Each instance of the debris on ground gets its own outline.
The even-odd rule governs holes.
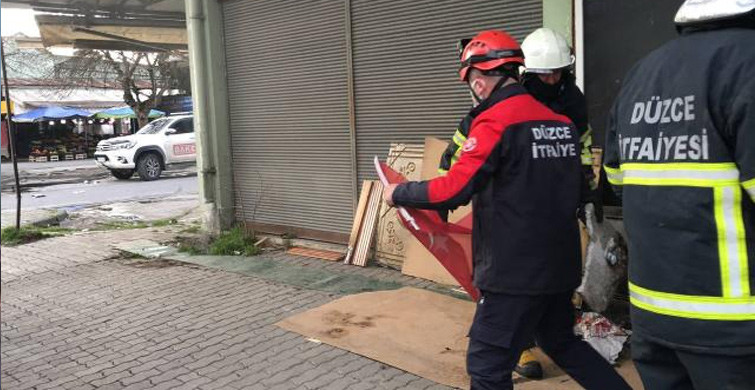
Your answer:
[[[587,246],[584,276],[581,284],[577,291],[592,310],[602,313],[607,309],[619,286],[626,277],[627,271],[628,256],[625,242],[621,234],[607,220],[601,223],[597,222],[593,205],[589,204],[585,207],[586,225],[589,235],[589,241]]]
[[[589,344],[604,358],[610,363],[615,364],[631,332],[620,327],[614,324],[605,317],[595,312],[584,312],[577,320],[575,327],[575,333],[580,336]]]
[[[314,258],[330,261],[341,261],[344,257],[344,253],[340,252],[300,247],[292,247],[286,252],[289,254],[299,256]]]

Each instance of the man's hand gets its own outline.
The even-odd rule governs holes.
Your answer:
[[[393,193],[398,185],[396,184],[390,184],[384,188],[383,194],[383,198],[386,203],[390,206],[394,206],[393,199]]]

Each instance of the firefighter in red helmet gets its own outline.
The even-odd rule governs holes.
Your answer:
[[[578,225],[575,217],[584,183],[579,156],[579,134],[568,118],[554,113],[527,93],[519,83],[519,67],[523,65],[523,54],[518,43],[503,31],[483,31],[470,41],[462,53],[460,74],[479,104],[472,109],[474,119],[458,160],[445,175],[429,181],[386,186],[384,198],[389,204],[424,209],[451,209],[474,200],[473,244],[474,284],[481,292],[471,330],[467,364],[472,389],[513,389],[511,373],[522,351],[534,336],[541,348],[564,370],[586,389],[629,389],[628,385],[596,351],[573,334],[574,312],[570,297],[580,282],[581,264]]]

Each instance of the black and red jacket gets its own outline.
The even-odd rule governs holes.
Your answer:
[[[473,241],[474,278],[475,286],[483,291],[516,294],[547,294],[572,290],[579,285],[581,268],[579,235],[576,214],[582,189],[579,134],[568,118],[556,114],[529,95],[520,84],[512,84],[498,89],[477,107],[469,136],[458,161],[446,175],[429,181],[403,183],[392,193],[395,205],[425,209],[453,209],[472,200],[474,204]]]

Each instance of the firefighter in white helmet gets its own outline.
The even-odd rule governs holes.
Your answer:
[[[592,130],[588,124],[587,103],[584,95],[577,85],[572,70],[575,60],[570,47],[565,38],[555,31],[549,28],[539,28],[527,36],[521,44],[525,59],[525,72],[522,83],[531,95],[557,113],[567,116],[574,124],[580,135],[581,159],[584,173],[593,190],[597,185],[592,168],[593,162],[591,147],[592,143]]]
[[[580,135],[581,160],[583,175],[593,191],[597,183],[592,168],[592,153],[590,149],[592,142],[592,131],[588,125],[587,106],[585,96],[577,86],[575,82],[575,78],[571,71],[574,63],[574,57],[567,42],[561,35],[549,28],[539,28],[527,36],[521,45],[524,53],[525,71],[522,82],[529,93],[539,101],[555,112],[567,116],[574,124]],[[543,374],[541,364],[532,352],[533,342],[522,354],[515,369],[517,373],[529,378],[541,378]],[[582,201],[588,200],[593,202],[594,196],[585,196]],[[600,207],[596,207],[599,218],[601,211]]]
[[[626,76],[610,115],[606,141],[605,168],[609,182],[621,190],[624,220],[629,246],[629,287],[633,328],[632,355],[646,389],[755,389],[755,197],[755,0],[687,0],[677,12],[675,20],[680,36],[655,50],[635,65]]]

